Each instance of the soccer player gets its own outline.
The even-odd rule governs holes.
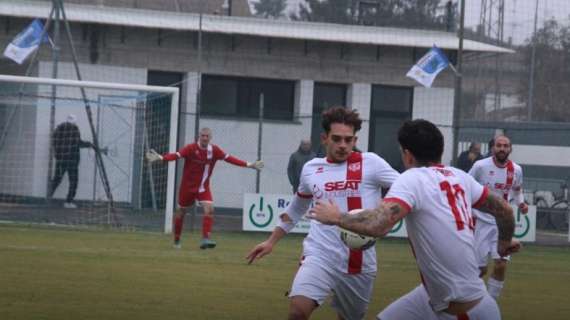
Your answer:
[[[215,248],[216,242],[210,238],[213,221],[213,198],[210,189],[210,180],[215,164],[218,160],[223,160],[233,165],[260,170],[263,168],[263,161],[247,162],[239,159],[226,153],[218,146],[210,143],[212,136],[212,130],[208,128],[202,128],[199,132],[199,138],[196,143],[188,144],[176,153],[169,153],[161,155],[151,149],[147,154],[147,158],[151,163],[158,160],[167,161],[174,161],[181,158],[185,159],[183,175],[179,189],[178,206],[175,213],[174,222],[174,248],[181,248],[180,239],[183,226],[184,217],[187,211],[194,203],[197,200],[204,210],[202,225],[202,239],[200,245],[200,249]]]
[[[408,235],[420,273],[422,284],[387,307],[378,315],[378,319],[385,320],[476,319],[493,320],[500,319],[500,312],[494,299],[488,294],[483,281],[479,276],[474,247],[473,221],[471,207],[477,207],[495,216],[499,230],[499,252],[503,255],[518,251],[520,244],[512,239],[514,231],[514,218],[512,210],[506,201],[490,192],[462,170],[440,165],[444,144],[443,135],[434,124],[425,120],[405,121],[399,130],[398,135],[404,165],[407,169],[392,185],[384,200],[377,208],[352,215],[344,214],[337,204],[326,201],[318,201],[307,217],[327,224],[336,225],[360,234],[377,237],[386,235],[398,221],[405,217]]]
[[[522,188],[523,180],[523,173],[521,167],[508,158],[512,150],[512,146],[509,138],[503,135],[495,137],[492,149],[492,156],[475,162],[469,173],[472,176],[480,183],[486,186],[496,195],[501,197],[507,201],[514,201],[518,206],[523,214],[528,213],[528,207],[524,200]],[[491,296],[496,299],[500,296],[504,283],[506,273],[507,263],[510,258],[508,256],[502,257],[497,253],[497,226],[494,217],[476,210],[475,211],[476,219],[475,235],[477,258],[482,277],[487,273],[487,265],[489,255],[494,261],[494,269],[487,282],[487,288]]]
[[[356,111],[340,107],[335,107],[322,112],[322,125],[324,132],[321,137],[326,150],[326,158],[315,158],[304,165],[301,175],[299,188],[291,203],[280,216],[280,222],[267,240],[254,247],[246,257],[250,263],[270,253],[274,245],[291,230],[306,212],[313,201],[321,199],[332,199],[345,210],[375,207],[381,198],[381,188],[390,186],[399,174],[384,160],[373,153],[363,153],[352,151],[358,139],[356,133],[360,130],[362,121]],[[309,232],[303,243],[303,253],[298,271],[294,279],[289,295],[290,299],[288,315],[288,319],[308,319],[314,310],[333,292],[332,305],[336,310],[339,319],[363,319],[369,303],[376,274],[376,252],[374,247],[366,250],[351,250],[341,241],[339,229],[312,221]]]

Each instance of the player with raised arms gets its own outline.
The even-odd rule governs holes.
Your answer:
[[[199,132],[199,137],[197,142],[185,146],[177,152],[160,155],[155,151],[151,149],[146,155],[148,161],[152,162],[157,161],[175,161],[181,158],[185,159],[183,175],[179,189],[178,206],[175,213],[174,220],[174,248],[181,248],[180,239],[183,227],[184,217],[187,211],[194,203],[197,200],[204,210],[204,214],[202,224],[202,239],[200,245],[200,249],[215,248],[216,242],[210,238],[213,221],[213,199],[210,187],[210,179],[215,165],[218,160],[223,160],[233,165],[260,170],[263,166],[263,161],[247,162],[225,153],[219,146],[210,143],[212,136],[212,130],[208,128],[202,128]]]
[[[495,216],[499,230],[499,254],[506,255],[519,250],[520,244],[512,238],[514,231],[514,216],[511,208],[502,198],[488,192],[487,188],[476,182],[471,176],[459,169],[440,165],[444,142],[442,134],[434,124],[425,120],[412,120],[404,123],[397,134],[404,165],[407,169],[392,185],[383,202],[374,209],[366,210],[358,214],[343,214],[346,210],[329,201],[318,201],[307,216],[322,223],[338,226],[361,234],[378,237],[386,235],[396,223],[405,217],[408,236],[420,272],[421,284],[410,292],[391,304],[378,315],[378,319],[385,320],[475,319],[486,320],[496,320],[501,318],[497,303],[488,293],[479,274],[474,247],[473,220],[471,208],[476,207]]]
[[[313,159],[305,164],[302,171],[298,190],[290,204],[280,216],[280,221],[267,240],[255,246],[246,257],[250,263],[270,253],[276,243],[292,229],[307,211],[314,200],[333,200],[345,211],[366,208],[374,208],[381,199],[381,187],[388,188],[399,175],[387,162],[374,153],[362,153],[353,151],[357,141],[356,133],[360,130],[362,121],[356,111],[340,107],[335,107],[322,112],[322,126],[324,130],[321,139],[326,149],[326,157]],[[298,271],[294,279],[289,295],[290,300],[288,315],[288,319],[308,319],[316,308],[333,292],[332,307],[336,310],[339,319],[362,319],[365,315],[370,299],[376,274],[376,252],[373,246],[366,250],[349,249],[341,240],[339,228],[311,221],[309,232],[303,243],[303,253]]]

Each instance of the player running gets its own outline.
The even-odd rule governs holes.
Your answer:
[[[508,158],[512,150],[512,146],[509,138],[503,135],[495,137],[492,149],[492,156],[475,162],[469,173],[472,176],[480,183],[486,186],[496,195],[507,201],[514,201],[524,215],[528,212],[528,207],[524,200],[522,188],[523,180],[523,173],[521,167]],[[496,223],[494,217],[479,211],[475,210],[476,219],[475,234],[476,250],[477,254],[478,264],[481,271],[481,277],[487,273],[488,256],[494,260],[494,267],[493,272],[488,279],[487,286],[489,293],[493,298],[498,299],[501,293],[503,287],[506,274],[507,263],[510,258],[509,256],[501,257],[497,251],[498,232]]]
[[[405,121],[398,134],[404,166],[408,169],[393,184],[384,200],[377,208],[353,215],[342,214],[345,209],[328,201],[319,201],[308,216],[323,223],[335,225],[365,235],[378,237],[386,235],[398,221],[405,217],[408,235],[420,273],[422,284],[384,309],[377,317],[382,320],[470,319],[495,320],[501,318],[497,303],[487,292],[477,267],[474,245],[472,205],[493,215],[497,221],[499,232],[499,252],[503,255],[518,251],[520,244],[512,239],[514,231],[514,218],[512,210],[506,201],[489,192],[466,173],[459,169],[444,166],[440,164],[444,143],[443,136],[436,126],[425,120]]]
[[[357,141],[356,133],[360,130],[362,121],[356,111],[340,107],[335,107],[325,111],[322,116],[322,124],[324,131],[322,141],[326,149],[326,158],[315,158],[304,165],[301,175],[299,188],[291,203],[280,216],[281,221],[267,240],[254,247],[247,256],[250,263],[270,253],[274,245],[292,229],[306,212],[313,201],[323,199],[334,200],[344,211],[363,208],[374,208],[381,198],[381,188],[390,186],[399,174],[385,161],[374,153],[361,153],[352,151]],[[374,247],[366,250],[351,250],[341,240],[338,228],[311,221],[310,230],[303,244],[303,255],[289,295],[290,299],[288,319],[308,319],[316,308],[333,292],[332,305],[337,312],[339,319],[362,319],[365,315],[370,299],[376,274],[376,252]]]
[[[185,160],[182,180],[179,189],[178,206],[176,209],[174,219],[174,248],[181,248],[180,239],[183,227],[184,217],[187,211],[194,203],[197,200],[204,210],[202,225],[202,239],[200,245],[200,249],[215,248],[216,242],[210,238],[213,222],[213,199],[210,188],[210,180],[215,164],[218,160],[223,160],[233,165],[261,170],[263,167],[263,161],[247,162],[239,159],[226,153],[218,146],[210,143],[212,136],[212,131],[208,128],[202,128],[199,133],[199,138],[197,142],[187,145],[175,153],[169,153],[162,155],[151,149],[146,156],[149,162],[153,162],[158,160],[167,161],[173,161],[183,158]]]

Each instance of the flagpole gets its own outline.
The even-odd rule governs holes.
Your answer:
[[[460,20],[458,33],[459,43],[458,47],[456,69],[452,67],[455,73],[455,81],[454,104],[453,121],[452,125],[453,131],[452,159],[451,164],[452,166],[457,165],[459,137],[459,123],[461,119],[461,110],[462,102],[461,104],[462,92],[462,63],[463,47],[464,29],[465,7],[465,0],[461,0],[460,16]]]
[[[53,170],[53,153],[51,140],[55,127],[55,108],[57,93],[57,89],[56,85],[52,85],[51,94],[52,92],[50,109],[49,128],[50,138],[48,152],[48,165],[46,187],[47,190],[46,197],[50,201],[51,191],[51,182]],[[57,80],[58,71],[60,35],[60,24],[61,14],[59,0],[52,0],[52,9],[54,12],[53,22],[54,22],[53,40],[54,46],[52,46],[52,78]],[[47,30],[46,26],[43,30]]]

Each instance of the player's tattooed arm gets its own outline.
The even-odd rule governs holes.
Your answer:
[[[488,213],[494,216],[496,220],[498,228],[499,234],[499,240],[504,241],[511,241],[514,233],[515,227],[514,216],[513,211],[509,204],[502,198],[491,193],[490,192],[486,199],[477,209]]]
[[[387,234],[397,222],[406,216],[409,212],[407,208],[403,207],[400,203],[394,202],[382,202],[380,206],[374,209],[367,209],[357,214],[348,214],[342,215],[338,224],[342,228],[364,235],[376,237],[381,237]]]

